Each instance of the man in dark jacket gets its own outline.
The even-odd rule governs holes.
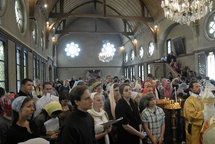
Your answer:
[[[74,111],[70,114],[69,114],[64,123],[60,136],[60,143],[63,144],[95,144],[96,140],[95,141],[94,121],[93,119],[87,111],[87,110],[92,108],[92,102],[93,102],[90,96],[90,94],[88,88],[85,86],[78,86],[74,88],[73,88],[70,94],[71,100],[72,103],[75,107]]]
[[[27,79],[23,79],[21,82],[21,89],[18,94],[20,96],[26,96],[32,98],[33,98],[32,92],[33,90],[33,81],[30,79],[26,78]]]

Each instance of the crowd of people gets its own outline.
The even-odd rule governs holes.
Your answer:
[[[0,112],[0,144],[16,144],[20,143],[24,144],[33,143],[69,144],[161,144],[165,143],[165,113],[163,109],[156,105],[156,101],[164,98],[176,100],[175,96],[181,99],[185,102],[183,107],[185,124],[184,127],[184,133],[186,133],[186,140],[187,144],[199,144],[201,141],[201,129],[204,122],[203,112],[205,107],[201,101],[201,96],[204,90],[204,85],[202,80],[197,81],[197,79],[187,83],[186,79],[178,77],[173,79],[163,78],[160,80],[154,79],[153,75],[148,74],[146,81],[142,82],[140,77],[133,82],[128,79],[119,79],[117,76],[113,77],[108,75],[104,81],[98,76],[97,78],[88,80],[67,80],[61,81],[57,80],[53,83],[45,82],[42,86],[37,78],[34,82],[30,79],[22,79],[20,93],[5,93],[3,88],[0,88],[0,103],[1,107]],[[117,120],[120,119],[117,123],[108,125],[109,120]],[[213,93],[215,89],[211,89]]]

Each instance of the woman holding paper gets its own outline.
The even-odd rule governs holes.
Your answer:
[[[118,136],[119,144],[137,144],[142,143],[142,139],[145,137],[142,131],[142,126],[137,104],[131,99],[131,91],[132,93],[131,87],[127,84],[123,84],[119,86],[119,91],[122,97],[117,104],[116,107],[115,111],[116,117],[117,118],[123,117],[123,119],[117,123],[118,125]]]
[[[110,144],[110,142],[109,138],[108,133],[110,133],[111,129],[111,127],[104,127],[104,126],[100,124],[102,124],[106,122],[108,122],[108,118],[107,114],[103,109],[103,102],[102,95],[99,93],[96,92],[91,94],[91,97],[93,101],[93,104],[92,109],[88,110],[88,113],[94,118],[95,132],[95,137],[97,141],[97,144]]]
[[[24,96],[19,96],[13,101],[12,106],[13,113],[12,114],[12,125],[8,131],[7,133],[7,137],[6,144],[15,144],[26,141],[33,138],[39,137],[38,133],[37,128],[34,122],[30,120],[27,120],[31,118],[34,111],[34,108],[33,101],[31,98]]]
[[[60,103],[58,102],[52,102],[46,105],[45,106],[42,111],[34,120],[37,126],[39,131],[39,135],[49,141],[53,142],[58,138],[58,134],[57,132],[59,129],[59,119],[57,118],[61,112],[62,111],[62,107]],[[47,121],[54,123],[53,125],[49,125],[44,122],[49,122]]]

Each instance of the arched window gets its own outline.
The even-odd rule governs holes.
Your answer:
[[[207,33],[209,37],[209,38],[214,39],[215,39],[215,13],[214,13],[209,17],[207,25],[208,28]]]
[[[32,20],[32,37],[34,41],[35,44],[37,44],[38,40],[38,28],[37,21]]]
[[[130,56],[132,61],[133,59],[134,61],[135,53],[134,55],[134,50],[131,50]]]
[[[208,56],[207,57],[207,74],[209,78],[215,80],[215,72],[214,74],[215,70],[215,57],[214,52],[210,52]]]
[[[141,46],[139,50],[139,57],[142,58],[143,58],[144,52],[143,46]]]
[[[7,50],[6,52],[7,48],[7,40],[6,40],[0,36],[0,87],[4,88],[7,92],[8,88],[8,87],[7,83],[8,85],[7,70],[8,72],[7,67]]]
[[[45,44],[45,39],[44,32],[42,30],[41,32],[40,45],[42,49],[43,50],[44,50]]]
[[[128,53],[125,53],[124,60],[125,63],[128,62]]]
[[[153,42],[151,42],[149,43],[148,54],[150,56],[152,56],[154,52],[155,48],[155,46]]]
[[[27,22],[27,16],[25,6],[25,4],[23,0],[15,0],[15,13],[17,25],[21,33],[24,33],[26,28]]]

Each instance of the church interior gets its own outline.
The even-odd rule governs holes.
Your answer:
[[[215,139],[213,135],[215,131],[215,25],[215,0],[209,0],[0,0],[0,130],[0,144],[29,144],[33,143],[38,144],[132,144],[215,144]],[[92,137],[90,132],[86,136],[75,123],[83,123],[82,127],[86,125],[91,132],[91,119],[93,117]],[[82,111],[86,122],[79,117],[75,119]],[[33,130],[32,122],[38,127]],[[90,100],[82,98],[88,95]]]

